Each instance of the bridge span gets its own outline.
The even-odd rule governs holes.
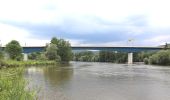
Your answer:
[[[86,46],[73,46],[71,47],[73,51],[86,51],[84,50],[88,51],[92,50],[103,51],[110,51],[123,52],[127,52],[128,54],[128,64],[132,64],[133,62],[133,54],[134,52],[149,51],[158,51],[163,49],[165,48],[159,47],[99,47],[95,46],[97,47],[93,46],[94,47]],[[40,52],[44,50],[46,48],[43,46],[39,47],[23,47],[24,58],[26,59],[27,57],[27,55],[25,54],[35,52]]]
[[[133,46],[129,47],[131,46],[127,47],[106,47],[102,46],[104,47],[100,46],[73,46],[71,47],[73,51],[88,51],[92,50],[103,51],[110,51],[123,52],[127,52],[128,54],[128,63],[131,64],[133,63],[133,53],[135,52],[150,51],[158,51],[164,49],[163,47],[131,47]],[[45,50],[45,46],[31,46],[29,47],[23,47],[23,49],[24,59],[27,60],[27,55],[28,53],[37,52],[41,52]],[[169,47],[168,49],[170,49]]]
[[[149,51],[156,51],[164,49],[165,48],[159,47],[101,47],[97,46],[99,47],[95,46],[97,47],[92,46],[94,47],[90,46],[73,46],[71,47],[73,51],[81,51],[90,50],[105,51],[111,51],[124,52],[131,53],[129,52],[134,52]],[[38,46],[34,47],[23,47],[23,53],[26,53],[39,52],[43,51],[45,48],[45,46]]]

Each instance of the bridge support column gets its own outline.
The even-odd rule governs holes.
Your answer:
[[[133,53],[128,53],[128,64],[133,64]]]
[[[28,59],[28,54],[24,53],[23,54],[23,61],[27,61]]]

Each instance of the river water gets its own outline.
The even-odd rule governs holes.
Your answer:
[[[71,62],[70,65],[63,65],[40,67],[30,67],[26,69],[25,74],[25,78],[29,80],[29,88],[34,89],[39,89],[38,96],[38,100],[170,100],[170,67],[155,66],[147,65],[128,65],[124,64],[102,63],[98,63],[76,62]]]

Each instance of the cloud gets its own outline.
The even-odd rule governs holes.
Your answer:
[[[27,45],[43,45],[49,41],[53,36],[70,40],[73,45],[121,45],[127,45],[126,41],[129,39],[133,39],[136,41],[135,45],[158,45],[164,42],[168,42],[168,39],[159,39],[158,37],[168,36],[169,32],[170,24],[170,15],[168,10],[170,9],[168,0],[112,0],[40,0],[14,0],[16,1],[6,0],[4,1],[0,0],[0,36],[1,42],[6,43],[12,39],[16,39],[20,41],[23,46],[26,42]],[[148,40],[153,40],[153,42],[147,43]]]
[[[1,26],[0,31],[0,45],[1,43],[3,47],[4,46],[9,42],[12,40],[16,40],[19,41],[22,46],[26,46],[24,45],[31,46],[35,46],[44,45],[50,41],[48,40],[44,40],[33,38],[32,39],[32,34],[28,32],[28,31],[21,28],[16,27],[6,24],[4,24],[0,23],[0,28]]]

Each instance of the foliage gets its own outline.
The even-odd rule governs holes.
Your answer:
[[[4,55],[2,51],[0,51],[0,60],[4,58]]]
[[[166,43],[165,42],[164,50],[167,50],[168,48],[168,44]]]
[[[47,58],[45,54],[45,52],[35,52],[28,54],[28,59],[31,60],[47,60]]]
[[[82,51],[84,52],[79,52],[74,54],[74,59],[72,60],[79,61],[83,61],[90,62],[94,62],[98,61],[98,56],[94,53],[91,51]]]
[[[170,50],[162,50],[158,52],[149,57],[149,60],[150,64],[164,65],[170,65]]]
[[[133,53],[133,58],[134,62],[144,62],[145,57],[146,58],[149,58],[151,56],[155,53],[157,52],[149,51],[151,52],[141,52]]]
[[[33,60],[39,59],[37,58],[39,57],[41,53],[39,52],[33,52],[29,54],[28,55],[28,59]]]
[[[46,53],[45,53],[47,58],[49,59],[47,60],[53,60],[57,59],[57,55],[58,57],[57,52],[57,46],[56,45],[51,43],[52,44],[48,45],[48,47],[46,49]]]
[[[7,68],[9,69],[1,69],[0,72],[0,96],[1,100],[35,100],[36,98],[36,93],[33,91],[26,89],[27,82],[26,81],[23,77],[23,72],[24,72],[23,68],[9,68],[11,69]]]
[[[14,40],[13,40],[7,44],[5,50],[9,55],[10,58],[14,60],[21,60],[22,58],[22,48],[19,43],[18,41]]]
[[[111,51],[100,51],[99,54],[99,61],[102,62],[113,62],[115,58],[115,56],[113,52]]]
[[[57,52],[60,57],[62,62],[68,62],[72,59],[72,55],[71,46],[69,42],[64,40],[65,39],[58,39],[55,37],[53,37],[51,41],[51,44],[55,44],[56,45],[58,49],[57,48]]]
[[[110,62],[119,63],[123,63],[127,62],[127,53],[116,52],[108,51],[100,51],[99,54],[99,61],[102,62]]]
[[[54,65],[57,63],[55,61],[41,60],[34,60],[22,61],[8,60],[1,60],[0,63],[0,68],[6,67],[5,68],[11,67],[9,68],[16,67],[27,66],[31,66],[44,65]]]
[[[144,58],[144,60],[143,60],[145,64],[149,64],[149,59],[148,58]]]
[[[82,51],[84,52],[75,53],[74,55],[74,59],[72,60],[77,61],[81,61],[96,62],[110,62],[119,63],[123,63],[127,62],[127,53],[114,52],[110,51],[101,51],[97,52],[87,51]]]

